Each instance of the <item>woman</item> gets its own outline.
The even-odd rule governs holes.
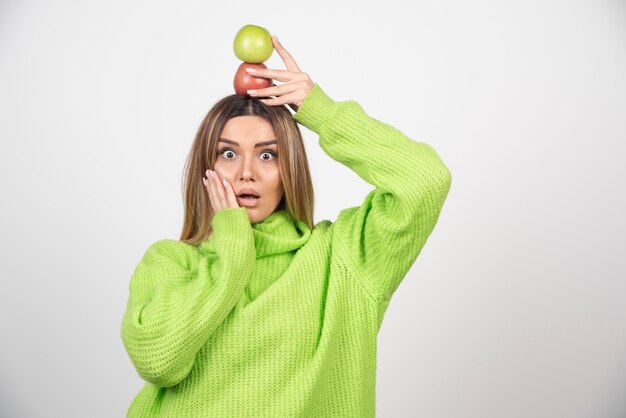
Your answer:
[[[301,70],[275,37],[273,43],[288,70],[258,70],[254,75],[284,82],[243,96],[227,96],[212,108],[200,126],[187,163],[185,190],[186,215],[181,240],[160,240],[149,247],[131,277],[128,305],[122,324],[122,341],[137,371],[146,383],[129,407],[128,417],[374,417],[375,413],[376,336],[391,297],[417,257],[435,225],[451,185],[451,174],[431,146],[411,140],[395,128],[369,117],[355,101],[335,102]],[[324,220],[313,226],[313,191],[298,122],[318,134],[320,146],[334,159],[350,168],[375,187],[359,206],[341,210],[335,222]],[[284,104],[296,111],[292,116]]]

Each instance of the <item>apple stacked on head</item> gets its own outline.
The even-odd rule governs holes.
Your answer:
[[[272,39],[268,30],[259,26],[247,24],[238,31],[235,37],[233,47],[236,57],[242,61],[237,70],[234,79],[234,89],[237,95],[248,95],[247,90],[252,89],[260,89],[272,86],[272,80],[267,78],[255,77],[245,70],[250,67],[266,69],[267,67],[263,64],[272,54],[274,49]]]

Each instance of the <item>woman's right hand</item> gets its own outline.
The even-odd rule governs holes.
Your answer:
[[[211,170],[207,169],[205,173],[207,178],[203,177],[203,182],[207,191],[210,201],[215,213],[224,208],[238,208],[239,206],[233,187],[227,180],[221,180],[216,172]]]
[[[315,84],[311,79],[307,73],[302,72],[291,55],[281,44],[276,36],[272,36],[273,45],[285,64],[287,70],[277,70],[249,67],[246,69],[252,76],[266,78],[286,82],[278,86],[274,83],[269,87],[257,90],[248,90],[249,95],[255,97],[263,97],[276,96],[275,98],[263,99],[259,101],[271,106],[287,105],[297,112],[299,108]]]

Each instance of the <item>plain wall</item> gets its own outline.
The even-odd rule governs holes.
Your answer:
[[[205,113],[219,98],[233,93],[232,80],[239,63],[232,50],[234,35],[243,24],[258,24],[276,34],[302,69],[336,101],[355,100],[372,116],[397,128],[413,139],[432,145],[452,173],[452,185],[437,226],[391,302],[378,337],[377,410],[379,417],[480,418],[524,417],[613,418],[626,416],[626,280],[625,255],[626,103],[626,3],[617,0],[447,1],[221,1],[0,1],[0,222],[2,253],[0,267],[0,417],[122,417],[142,385],[119,337],[131,273],[150,244],[164,238],[178,239],[182,224],[182,169],[195,133]],[[334,220],[341,209],[359,204],[373,187],[324,153],[315,134],[303,127],[317,197],[315,221]],[[277,52],[266,63],[269,68],[285,69]]]

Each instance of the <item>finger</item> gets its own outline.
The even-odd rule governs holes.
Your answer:
[[[283,95],[279,97],[266,99],[261,99],[260,101],[267,105],[274,106],[288,104],[294,104],[295,106],[295,101],[298,97],[297,93],[293,93],[291,94]]]
[[[224,179],[225,189],[228,203],[228,207],[235,208],[239,207],[239,204],[237,200],[236,195],[232,186],[228,181]]]
[[[279,96],[289,93],[293,92],[298,86],[290,82],[290,84],[272,85],[274,86],[255,90],[248,90],[248,94],[252,96],[260,97]]]
[[[206,174],[207,178],[204,182],[208,193],[210,202],[212,207],[214,211],[215,212],[219,211],[221,208],[218,203],[219,203],[216,195],[214,189],[213,184],[211,178],[212,178],[211,171],[207,169]]]
[[[216,175],[215,171],[210,171],[211,177],[209,181],[211,182],[211,189],[213,194],[214,200],[215,205],[220,209],[217,210],[222,210],[225,206],[222,199],[219,194],[219,183],[218,185],[216,179],[217,173]]]
[[[282,45],[278,40],[277,36],[273,36],[272,38],[274,46],[277,51],[283,60],[288,70],[296,72],[300,72],[301,71],[295,61],[291,55]]]
[[[287,82],[300,79],[303,73],[299,72],[298,73],[286,70],[265,69],[261,68],[247,68],[248,73],[253,76],[263,78],[268,78],[284,82]]]
[[[216,171],[213,171],[213,178],[216,194],[219,200],[220,204],[222,208],[227,207],[227,202],[224,189],[224,185]]]

